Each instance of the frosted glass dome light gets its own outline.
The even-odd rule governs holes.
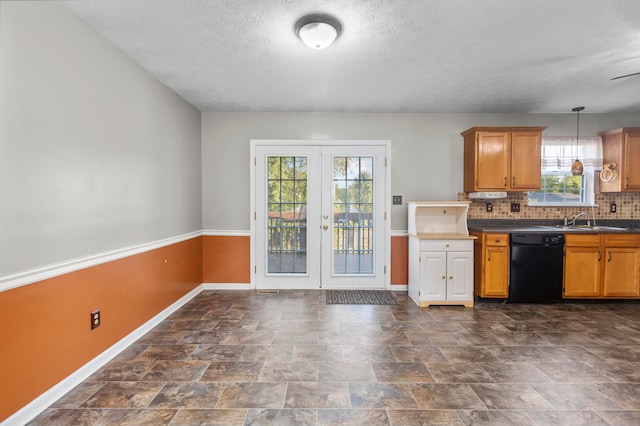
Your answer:
[[[305,16],[299,19],[295,26],[296,33],[301,40],[309,47],[315,49],[324,49],[333,43],[339,36],[342,29],[341,25],[336,19],[326,15],[319,15],[315,14]]]

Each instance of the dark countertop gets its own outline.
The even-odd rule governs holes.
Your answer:
[[[573,234],[616,233],[640,233],[640,221],[636,220],[596,220],[597,227],[584,227],[585,223],[579,222],[579,227],[571,227],[565,228],[561,225],[557,224],[561,221],[537,220],[476,220],[470,219],[468,222],[468,227],[470,231],[490,233],[536,233],[545,234],[560,233],[564,234],[569,233]]]

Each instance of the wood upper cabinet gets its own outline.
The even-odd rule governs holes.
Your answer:
[[[478,238],[475,240],[474,261],[474,266],[475,270],[474,279],[475,294],[480,297],[487,298],[508,298],[508,292],[509,250],[509,234],[475,233],[470,233]]]
[[[540,189],[541,165],[541,133],[546,127],[474,127],[462,133],[464,140],[464,192],[485,191],[524,191]]]
[[[602,137],[603,147],[603,164],[616,163],[612,180],[606,182],[600,181],[600,192],[640,192],[640,127],[631,128],[627,127],[599,133],[597,134]]]
[[[564,288],[563,297],[568,298],[640,298],[640,234],[613,234],[591,235],[578,235],[568,234],[565,241],[564,278]]]
[[[541,185],[541,154],[542,150],[541,143],[541,130],[534,132],[515,132],[511,133],[511,175],[510,190],[524,191],[540,189]]]
[[[497,190],[504,191],[508,184],[509,164],[508,157],[510,137],[509,133],[504,132],[500,133],[482,132],[478,132],[476,136],[474,167],[475,171],[475,183],[474,187],[489,190]]]

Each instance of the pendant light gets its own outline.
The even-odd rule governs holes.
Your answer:
[[[586,108],[583,106],[579,107],[576,107],[571,110],[576,113],[577,117],[576,146],[576,158],[571,167],[571,171],[572,175],[577,176],[581,176],[584,170],[582,162],[578,159],[579,149],[579,113]]]

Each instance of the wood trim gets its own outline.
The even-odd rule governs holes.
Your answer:
[[[110,251],[82,258],[74,259],[50,265],[3,277],[0,277],[0,292],[27,285],[95,266],[164,247],[201,236],[202,232],[198,231],[152,242],[124,248]]]

